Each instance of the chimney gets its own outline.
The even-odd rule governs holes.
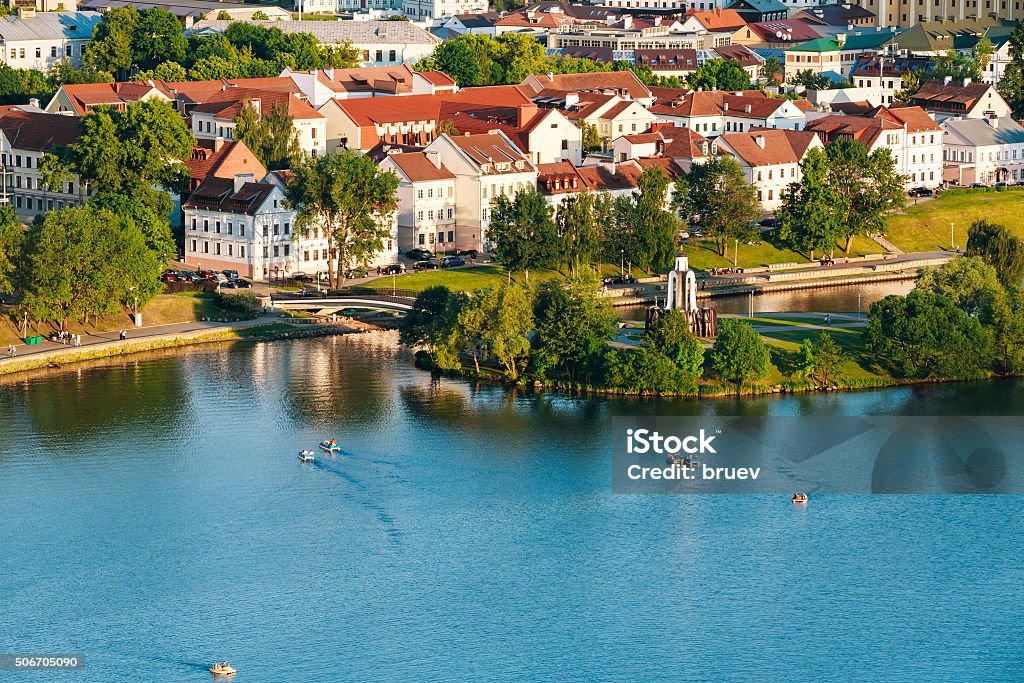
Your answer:
[[[24,5],[18,8],[18,16],[24,19],[28,19],[36,17],[36,10],[34,6],[24,6]]]
[[[846,42],[847,36],[845,33],[840,33],[836,35],[836,42],[840,48],[844,46]]]
[[[213,146],[214,152],[219,152],[225,144],[225,139],[221,136],[217,136],[213,142]]]
[[[952,82],[952,77],[950,76],[945,76],[943,80],[943,85],[948,85]]]
[[[534,119],[538,112],[538,107],[534,104],[522,104],[517,107],[517,112],[516,127],[521,129],[525,127],[528,123]]]
[[[441,163],[440,154],[437,150],[433,150],[426,153],[428,160],[432,162],[437,169],[441,169]]]
[[[627,30],[631,29],[632,27],[633,20],[631,15],[624,15],[623,18],[623,28]]]
[[[726,100],[723,104],[722,109],[723,107],[723,111],[729,111],[729,104]]]
[[[234,177],[234,191],[235,193],[239,192],[245,183],[255,182],[255,176],[251,172],[246,174],[236,174]]]
[[[999,125],[999,118],[994,115],[985,118],[990,126],[995,129],[998,129]]]
[[[566,108],[575,107],[579,102],[580,98],[578,92],[572,92],[566,93],[565,100],[565,104]]]
[[[37,98],[30,98],[29,101],[29,105],[36,108],[40,108],[40,100]]]
[[[966,87],[970,85],[972,81],[972,79],[968,77],[969,78],[964,78],[962,82],[962,86],[966,88]]]
[[[333,81],[334,79],[334,68],[332,67],[325,67],[323,70],[328,79]]]
[[[751,106],[750,104],[746,104],[744,108],[745,113],[751,113]]]
[[[762,135],[757,135],[754,139],[755,144],[762,149],[766,149],[766,138]]]

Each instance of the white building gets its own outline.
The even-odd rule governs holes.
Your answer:
[[[488,223],[492,204],[500,195],[512,198],[521,190],[536,188],[537,170],[525,154],[499,129],[486,134],[455,136],[441,135],[424,150],[425,154],[438,153],[441,163],[455,175],[457,241],[460,248],[472,248],[489,252],[493,246],[487,235]]]
[[[11,68],[32,69],[46,72],[65,59],[75,66],[80,66],[83,50],[92,37],[94,30],[103,16],[96,12],[52,12],[38,13],[33,9],[21,9],[18,15],[0,17],[0,47],[2,51],[2,61]]]
[[[486,13],[488,8],[486,0],[402,0],[402,14],[416,21],[429,21],[449,18],[459,14]]]
[[[64,181],[59,189],[52,190],[42,187],[39,164],[41,158],[74,141],[80,135],[79,118],[46,113],[34,107],[18,105],[8,108],[0,114],[0,149],[3,165],[3,183],[0,190],[0,201],[10,204],[20,222],[29,223],[39,214],[72,206],[81,206],[93,193],[74,176]]]
[[[431,54],[434,48],[441,40],[414,23],[405,21],[384,21],[380,20],[360,21],[341,20],[337,21],[304,20],[295,21],[251,22],[279,29],[286,33],[311,33],[321,44],[334,46],[348,43],[362,53],[363,66],[399,65],[406,62],[413,63]],[[203,19],[195,24],[191,31],[202,34],[223,33],[232,22],[228,21]]]
[[[218,138],[235,140],[236,118],[245,106],[251,106],[262,115],[269,114],[273,107],[286,106],[293,121],[293,126],[297,133],[301,149],[312,156],[325,154],[327,150],[327,118],[295,94],[243,88],[231,88],[192,108],[192,130],[197,139],[214,140]]]
[[[823,143],[815,133],[808,131],[778,130],[758,130],[739,133],[726,133],[715,140],[715,152],[732,155],[743,169],[747,181],[755,186],[760,203],[765,211],[773,211],[781,205],[783,193],[789,184],[801,180],[800,163],[810,149],[823,148]]]
[[[397,194],[399,208],[397,217],[399,250],[404,251],[414,248],[424,248],[434,252],[450,251],[460,246],[455,216],[456,200],[456,176],[441,163],[439,152],[435,151],[426,154],[420,151],[387,155],[379,165],[381,170],[395,173],[399,179]]]
[[[690,128],[708,138],[731,132],[744,132],[756,128],[801,130],[806,122],[807,102],[775,98],[759,90],[733,92],[719,91],[697,91],[689,92],[675,99],[657,104],[649,110],[660,121],[667,121],[676,126]]]
[[[192,267],[220,270],[229,269],[237,270],[241,276],[257,280],[266,280],[288,277],[298,273],[327,272],[329,259],[327,235],[319,230],[301,238],[295,232],[295,212],[285,207],[282,176],[273,172],[258,182],[252,174],[241,174],[229,179],[208,177],[182,203],[184,223],[185,262]],[[397,241],[392,225],[392,234],[385,244],[385,249],[364,265],[371,266],[394,262],[397,257]]]
[[[952,172],[946,179],[957,184],[1011,182],[1024,180],[1024,128],[1009,117],[947,120],[941,124],[943,131],[943,157],[947,173]]]

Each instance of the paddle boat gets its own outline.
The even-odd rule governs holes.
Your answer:
[[[808,500],[808,496],[805,492],[804,494],[794,493],[792,500],[792,504],[807,504]]]
[[[237,672],[236,668],[230,667],[226,661],[222,663],[216,663],[208,670],[216,677],[220,676],[225,677],[234,676]]]
[[[303,462],[311,462],[315,460],[315,456],[313,450],[303,450],[298,453],[298,459]]]
[[[341,447],[335,442],[332,440],[330,441],[324,441],[319,444],[320,448],[325,451],[333,453],[341,450]]]

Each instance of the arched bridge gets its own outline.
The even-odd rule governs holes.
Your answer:
[[[321,292],[307,290],[303,294],[276,293],[271,296],[274,308],[285,310],[299,310],[327,314],[334,313],[344,309],[359,308],[396,311],[404,313],[411,310],[417,293],[400,290],[364,290]]]

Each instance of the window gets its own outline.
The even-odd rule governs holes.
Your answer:
[[[41,48],[36,46],[35,51],[35,55],[36,59],[42,58],[41,57]]]
[[[191,249],[190,249],[194,254],[197,250],[197,240],[193,239],[191,241]]]
[[[417,220],[418,222],[423,220],[423,211],[418,211],[417,214]]]
[[[428,213],[428,219],[429,221],[433,221],[434,219],[434,212],[433,210],[429,210]]]
[[[434,196],[434,192],[433,188],[429,188],[431,189],[428,189],[427,195],[429,198],[433,198]]]
[[[226,226],[227,230],[227,234],[231,235],[232,233],[233,235],[233,226],[232,222],[229,221]]]
[[[245,234],[245,224],[240,222],[239,227],[239,235],[244,236]]]
[[[383,51],[381,50],[377,50],[375,55],[376,57],[375,61],[379,62],[383,61]]]
[[[290,245],[286,244],[285,244],[283,248],[284,252],[284,256],[287,257],[290,255]]]
[[[243,259],[246,255],[245,251],[245,247],[244,245],[240,245],[239,252],[239,256]]]
[[[423,233],[418,234],[418,243],[420,246],[424,245],[425,241],[425,237]]]
[[[233,245],[230,243],[228,243],[227,252],[228,256],[233,256]]]
[[[221,231],[221,221],[217,220],[215,224],[215,230],[218,235]]]
[[[306,251],[303,251],[303,260],[308,262],[310,259],[310,253],[308,250],[304,250]]]
[[[203,253],[209,253],[209,244],[207,241],[203,241]]]
[[[198,230],[197,229],[197,219],[193,218],[191,228],[194,231]]]
[[[393,63],[397,60],[396,50],[390,50],[389,53],[389,61]]]
[[[268,237],[269,228],[267,224],[263,224],[263,237],[266,238]]]
[[[215,243],[215,254],[217,255],[221,255],[221,244],[222,243],[219,242]]]
[[[209,232],[209,221],[205,219],[204,218],[204,222],[203,226],[204,232]]]
[[[73,45],[69,44],[65,46],[65,55],[69,57],[72,56],[72,51]]]
[[[74,183],[69,181],[68,186],[68,193],[70,194],[74,194]]]
[[[284,225],[284,234],[286,235],[290,234],[290,222],[285,222]]]
[[[263,258],[266,259],[268,258],[268,248],[267,246],[263,246]]]
[[[449,243],[454,242],[454,231],[449,230],[451,231],[448,231],[448,240],[447,240]]]
[[[311,132],[311,138],[314,140],[318,139],[317,138],[317,129],[312,127]]]
[[[439,243],[444,243],[444,232],[438,232],[437,235],[437,239]]]
[[[273,233],[275,236],[280,234],[280,223],[275,222],[273,226]]]
[[[51,58],[56,58],[58,55],[58,50],[57,46],[51,46]]]
[[[419,199],[423,199],[424,197],[424,192],[421,188],[417,192],[417,198]],[[486,198],[486,186],[484,189],[484,195]]]
[[[451,208],[450,207],[447,211],[447,217],[448,219],[452,219],[453,217],[453,209]]]
[[[273,248],[273,254],[275,258],[276,258],[280,256],[280,249],[279,245],[274,245]]]

